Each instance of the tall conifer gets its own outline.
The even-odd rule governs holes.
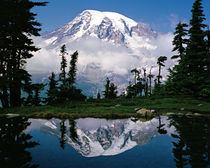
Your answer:
[[[204,78],[205,70],[205,69],[206,47],[204,38],[205,36],[205,31],[206,25],[202,22],[205,20],[205,16],[203,13],[202,0],[195,0],[192,10],[191,9],[192,14],[192,18],[190,21],[189,38],[190,36],[186,51],[186,57],[184,62],[187,71],[186,78],[187,87],[189,87],[192,91],[192,95],[197,95],[203,88],[203,84],[201,83],[205,82],[205,76]]]

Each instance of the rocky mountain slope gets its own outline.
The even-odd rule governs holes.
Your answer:
[[[60,61],[59,53],[61,45],[66,44],[69,55],[72,54],[75,50],[79,50],[78,71],[78,85],[82,84],[82,89],[87,90],[92,94],[96,93],[99,89],[100,92],[107,76],[110,77],[119,87],[122,91],[128,83],[133,78],[130,72],[131,68],[138,68],[147,67],[149,73],[150,67],[156,65],[157,56],[158,57],[162,55],[171,56],[171,45],[172,35],[155,32],[148,24],[136,22],[133,20],[120,14],[112,12],[102,12],[94,10],[85,10],[77,16],[70,22],[53,31],[42,34],[41,38],[35,38],[35,43],[42,49],[38,52],[35,55],[29,62],[28,68],[33,74],[38,75],[48,72],[49,73],[53,71],[59,73]],[[157,71],[157,67],[153,67],[153,72]],[[170,61],[167,66],[171,65]]]

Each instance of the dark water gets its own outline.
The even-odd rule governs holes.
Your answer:
[[[190,118],[183,116],[176,116],[166,117],[162,116],[147,121],[145,120],[132,119],[116,120],[94,119],[90,118],[74,120],[68,120],[64,121],[57,119],[46,120],[36,119],[29,119],[21,117],[13,118],[0,118],[0,168],[33,168],[37,167],[44,168],[78,168],[82,167],[87,168],[138,168],[183,168],[187,167],[200,168],[210,167],[209,155],[210,153],[210,119],[201,117]]]

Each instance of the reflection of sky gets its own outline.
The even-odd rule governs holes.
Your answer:
[[[132,119],[128,119],[110,120],[105,119],[87,118],[83,118],[81,119],[77,119],[76,122],[76,128],[79,129],[86,131],[96,130],[100,128],[104,128],[113,127],[118,124],[123,124],[125,128],[129,129],[130,130],[146,130],[153,127],[153,129],[156,129],[158,126],[159,122],[158,118],[154,118],[149,121],[143,122],[142,122],[139,120],[135,121],[137,122],[132,121]],[[25,132],[29,132],[32,130],[40,130],[41,127],[46,126],[51,128],[52,129],[59,129],[56,127],[60,125],[61,120],[57,119],[46,120],[42,119],[29,119],[29,122],[31,122],[31,124],[25,131]],[[161,119],[161,124],[165,124],[164,129],[167,130],[167,131],[169,135],[175,132],[175,127],[173,126],[169,127],[169,122],[170,122],[166,116],[162,116]],[[68,128],[69,127],[69,123],[66,119],[65,124]]]
[[[118,120],[113,120],[99,119],[88,118],[84,119],[80,119],[76,120],[77,133],[83,133],[78,135],[78,143],[71,141],[70,137],[67,137],[67,143],[64,150],[60,146],[60,131],[59,133],[60,120],[56,119],[46,120],[29,119],[32,123],[26,131],[29,131],[33,138],[32,140],[39,142],[40,146],[30,150],[34,162],[39,164],[40,168],[51,167],[49,168],[66,167],[80,167],[89,168],[87,167],[96,168],[100,167],[103,168],[128,168],[126,167],[139,168],[143,167],[152,168],[175,167],[173,160],[172,149],[172,144],[173,138],[167,135],[165,136],[161,136],[149,137],[152,135],[157,135],[157,127],[159,122],[157,118],[144,122],[139,121],[134,122],[130,119]],[[132,130],[134,134],[133,139],[137,133],[138,136],[138,130],[142,130],[140,138],[145,138],[147,139],[138,141],[139,143],[143,142],[143,145],[138,145],[136,141],[129,139],[127,147],[119,148],[126,138],[123,137],[124,131],[120,137],[113,137],[112,145],[106,152],[100,147],[96,153],[95,146],[98,142],[96,141],[89,142],[92,153],[89,155],[84,157],[80,151],[87,147],[85,142],[84,145],[82,139],[85,135],[84,131],[89,131],[91,132],[99,128],[105,128],[120,124],[120,123],[124,125],[126,130]],[[167,125],[169,122],[166,117],[162,117],[161,122]],[[39,131],[42,127],[48,128],[49,133]],[[167,128],[168,133],[174,132],[174,128]],[[69,122],[67,121],[64,123],[67,127],[67,133],[69,130]],[[81,148],[75,148],[75,144],[83,147]],[[54,134],[50,134],[51,131],[55,131]],[[57,128],[57,130],[53,130],[51,129]],[[147,130],[149,132],[143,132]]]
[[[84,119],[80,119],[76,120],[77,126],[78,129],[89,130],[89,131],[98,129],[99,128],[103,127],[114,126],[114,123],[120,122],[123,123],[121,122],[125,123],[126,120],[112,120],[100,119],[90,118],[86,118]]]

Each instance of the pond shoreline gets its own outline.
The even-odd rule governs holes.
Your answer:
[[[0,109],[0,115],[4,116],[9,114],[10,118],[13,115],[17,115],[35,118],[83,118],[87,117],[100,118],[113,118],[144,117],[150,117],[158,115],[170,115],[174,114],[178,115],[195,116],[210,116],[210,103],[205,101],[191,98],[183,97],[155,97],[157,98],[151,97],[153,98],[146,98],[124,99],[123,98],[113,99],[89,100],[85,102],[67,102],[60,104],[55,105],[39,106],[31,106],[15,108],[7,109]],[[140,114],[136,112],[140,109],[147,109],[153,111],[153,113],[151,116],[147,114]]]

